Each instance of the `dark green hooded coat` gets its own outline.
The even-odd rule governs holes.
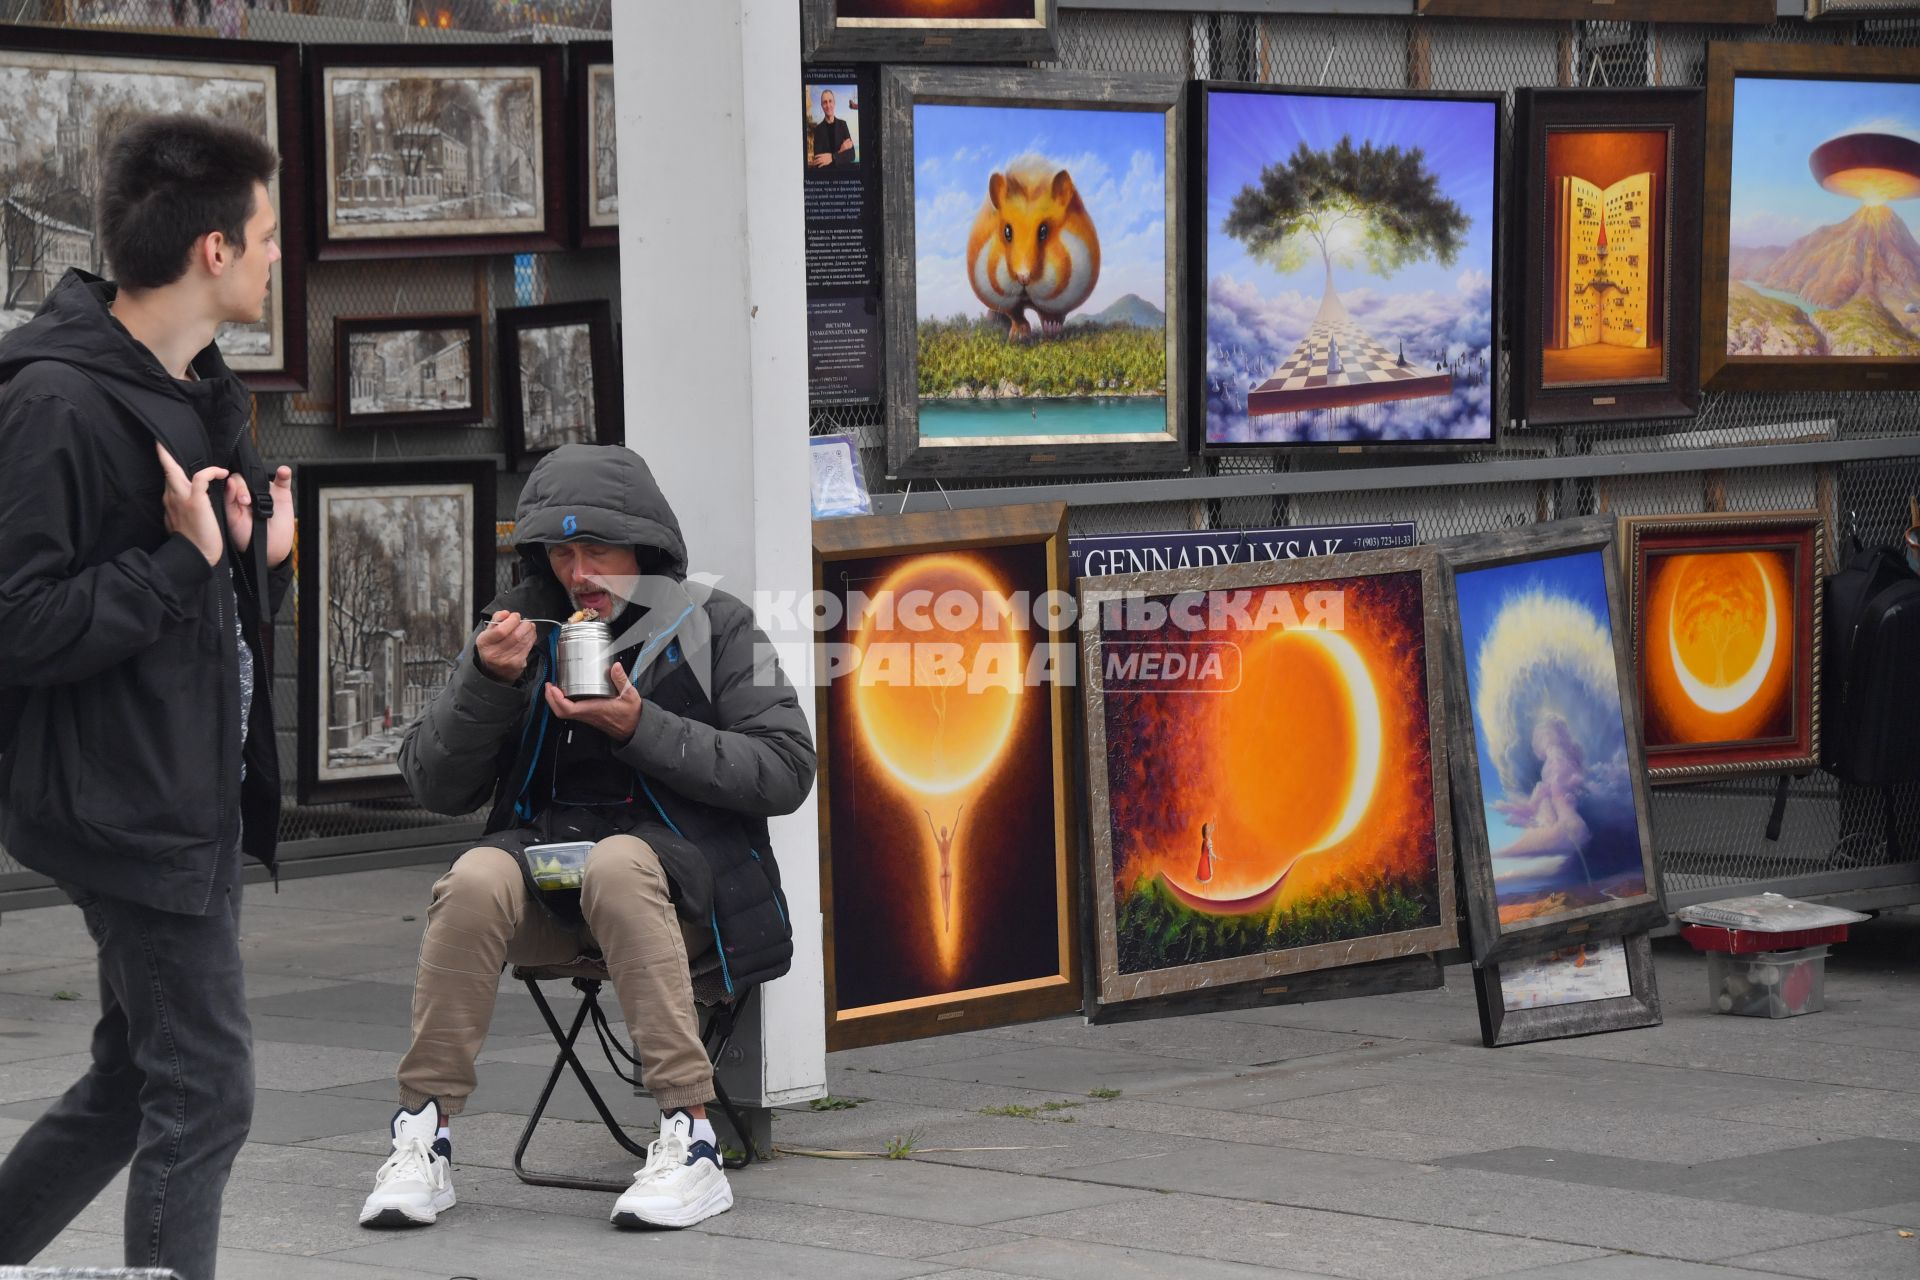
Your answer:
[[[576,538],[636,547],[656,580],[640,611],[641,665],[630,678],[646,703],[633,738],[612,751],[637,774],[648,812],[704,856],[705,868],[676,867],[670,838],[657,829],[645,833],[681,890],[710,912],[731,984],[764,981],[786,971],[792,941],[765,819],[796,810],[812,787],[816,758],[806,718],[746,604],[731,596],[687,581],[686,550],[677,519],[641,457],[622,446],[567,445],[544,457],[530,475],[518,505],[514,541],[523,556],[525,578],[486,607],[541,618],[564,618],[572,605],[547,563],[545,544]],[[488,833],[520,829],[544,801],[527,784],[548,718],[541,690],[552,667],[551,628],[543,627],[526,675],[514,684],[499,682],[478,666],[470,642],[454,674],[402,743],[398,766],[419,804],[437,812],[460,815],[489,802]],[[631,654],[636,646],[616,636],[616,647]]]

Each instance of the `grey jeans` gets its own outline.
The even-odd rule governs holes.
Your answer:
[[[132,1267],[171,1267],[184,1280],[213,1280],[223,1191],[251,1123],[254,1091],[251,1038],[238,942],[240,889],[236,879],[223,906],[204,917],[178,915],[69,888],[98,950],[101,1016],[93,1032],[91,1068],[19,1138],[0,1170],[0,1264],[27,1264],[131,1161],[124,1219],[126,1263]]]

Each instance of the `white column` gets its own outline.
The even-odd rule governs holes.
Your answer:
[[[802,171],[802,145],[795,113],[799,78],[798,7],[792,0],[704,0],[623,2],[616,7],[613,37],[621,201],[620,243],[627,440],[647,459],[683,524],[693,569],[722,575],[722,588],[750,600],[754,591],[806,593],[811,581]],[[738,1101],[769,1104],[818,1096],[825,1091],[823,973],[815,800],[773,824],[773,838],[793,918],[796,951],[792,971],[761,993],[758,1041],[743,1034],[748,1061],[726,1075]],[[812,719],[811,647],[798,636],[784,635],[781,662]]]

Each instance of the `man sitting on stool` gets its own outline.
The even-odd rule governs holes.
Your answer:
[[[687,1227],[733,1204],[705,1104],[716,1097],[693,998],[689,957],[717,967],[730,992],[786,971],[793,947],[765,818],[797,809],[813,783],[816,755],[798,701],[744,603],[685,583],[686,553],[678,522],[641,457],[621,446],[568,445],[546,456],[531,473],[518,506],[514,542],[526,562],[526,581],[500,596],[446,685],[404,738],[399,766],[417,802],[436,813],[467,814],[492,799],[483,844],[462,854],[433,888],[414,991],[411,1045],[397,1070],[401,1108],[392,1121],[393,1150],[359,1216],[363,1226],[429,1225],[454,1202],[449,1123],[470,1096],[504,965],[562,965],[589,951],[602,954],[661,1120],[661,1136],[610,1216],[617,1226]],[[560,619],[589,608],[610,625],[612,697],[570,699],[557,684],[557,627],[536,628],[535,619]],[[590,842],[576,898],[535,888],[528,862],[547,863],[538,846]]]

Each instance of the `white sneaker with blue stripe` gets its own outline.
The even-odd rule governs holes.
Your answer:
[[[632,1186],[619,1197],[610,1218],[615,1225],[625,1228],[685,1228],[729,1209],[734,1202],[721,1155],[712,1143],[693,1137],[693,1119],[683,1110],[663,1115],[661,1136],[649,1145],[646,1165],[635,1174]]]

